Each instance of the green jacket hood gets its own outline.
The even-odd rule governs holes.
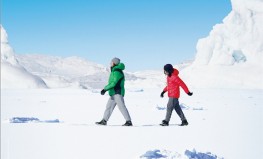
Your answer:
[[[112,69],[114,72],[115,69],[119,69],[124,70],[125,69],[125,65],[123,63],[119,63],[119,64],[113,67]]]

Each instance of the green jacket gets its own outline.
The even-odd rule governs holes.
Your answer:
[[[108,86],[107,84],[104,88],[104,90],[108,91],[110,96],[112,96],[116,94],[119,94],[123,96],[125,95],[125,87],[124,89],[125,78],[123,72],[124,68],[125,70],[125,65],[123,63],[119,63],[119,64],[115,66],[112,68],[110,76],[108,82]]]

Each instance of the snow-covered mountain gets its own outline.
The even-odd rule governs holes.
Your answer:
[[[29,54],[27,55],[16,55],[16,58],[22,66],[26,68],[29,72],[42,78],[47,84],[48,88],[68,88],[73,87],[78,88],[101,89],[106,85],[110,72],[109,68],[99,64],[94,63],[82,58],[78,57],[70,57],[64,58],[45,55]],[[145,75],[138,76],[132,73],[124,71],[126,79],[127,88],[141,89],[145,87],[145,81],[147,76]],[[135,88],[133,84],[134,82],[138,84]],[[152,83],[151,87],[155,87],[157,85]]]
[[[47,87],[44,81],[40,78],[30,73],[20,65],[15,57],[14,50],[10,46],[8,42],[8,37],[6,32],[4,28],[0,24],[1,32],[1,88],[47,88]]]
[[[20,64],[24,67],[30,72],[42,78],[47,84],[49,88],[66,88],[70,87],[81,88],[95,88],[100,87],[106,83],[107,78],[109,71],[103,66],[86,60],[78,57],[68,57],[66,58],[34,54],[30,54],[26,55],[15,55]]]
[[[223,23],[214,26],[208,37],[199,40],[196,47],[197,53],[193,65],[182,71],[182,74],[192,86],[197,87],[235,88],[256,88],[263,89],[263,22],[263,0],[231,0],[232,6],[232,11],[224,18]]]
[[[263,0],[231,0],[232,6],[232,11],[226,16],[221,24],[216,24],[213,28],[208,37],[199,40],[196,47],[197,51],[194,61],[188,61],[174,66],[180,70],[180,75],[190,88],[240,88],[263,89],[263,9]],[[43,88],[47,87],[52,88],[84,88],[101,89],[107,82],[109,71],[105,66],[94,63],[78,57],[70,57],[66,58],[38,55],[15,55],[13,49],[9,46],[6,31],[1,27],[1,70],[2,74],[1,79],[1,88]],[[126,87],[136,91],[145,88],[162,88],[165,84],[165,78],[161,69],[159,70],[142,71],[133,73],[125,72],[126,76]]]

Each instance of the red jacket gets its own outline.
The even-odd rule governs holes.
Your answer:
[[[163,91],[166,92],[168,91],[168,97],[175,98],[179,98],[180,96],[180,88],[178,87],[182,87],[185,92],[185,93],[189,93],[188,87],[186,85],[180,78],[179,75],[178,77],[179,71],[176,69],[174,69],[174,71],[171,76],[172,77],[167,76],[167,86],[165,87]]]

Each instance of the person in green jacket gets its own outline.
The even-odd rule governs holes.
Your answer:
[[[111,62],[111,73],[109,78],[108,83],[101,92],[101,95],[103,95],[108,91],[110,97],[106,106],[106,110],[105,110],[103,118],[100,122],[96,122],[96,124],[103,125],[107,125],[107,121],[108,121],[116,105],[118,105],[118,107],[120,111],[124,117],[126,121],[126,123],[122,126],[132,126],[132,124],[130,116],[128,111],[125,105],[124,99],[125,91],[124,85],[125,81],[125,77],[123,71],[125,69],[125,65],[122,63],[120,63],[120,59],[118,58],[113,58]]]

